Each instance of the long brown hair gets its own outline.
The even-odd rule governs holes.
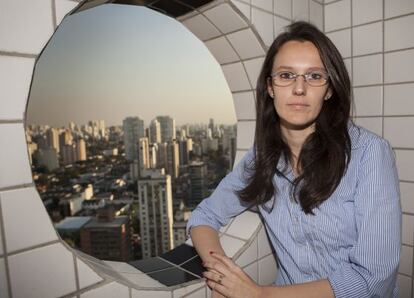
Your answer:
[[[258,205],[263,204],[270,200],[274,195],[277,200],[277,189],[273,182],[273,176],[284,176],[283,170],[276,168],[282,157],[286,163],[291,160],[292,153],[288,145],[283,141],[280,128],[280,120],[275,110],[274,104],[267,91],[267,80],[271,74],[274,59],[282,45],[289,41],[308,41],[313,43],[316,47],[329,76],[329,86],[333,92],[330,99],[324,102],[320,113],[315,121],[315,131],[308,137],[303,145],[297,162],[302,173],[292,182],[292,196],[299,203],[306,214],[313,214],[313,209],[329,198],[339,184],[345,172],[349,162],[351,153],[351,143],[348,131],[348,123],[350,119],[351,97],[351,84],[345,65],[338,50],[334,45],[323,33],[310,23],[300,21],[292,24],[274,40],[268,51],[258,78],[256,92],[256,122],[254,148],[254,157],[252,163],[244,166],[248,176],[246,187],[236,191],[241,200]]]

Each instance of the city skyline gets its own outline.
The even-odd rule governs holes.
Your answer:
[[[90,119],[104,120],[108,126],[121,125],[124,118],[138,116],[147,124],[158,115],[169,115],[176,119],[178,126],[190,123],[206,123],[210,117],[223,124],[235,124],[236,120],[232,97],[220,67],[202,42],[180,23],[173,19],[146,8],[106,4],[68,17],[62,23],[39,59],[33,80],[27,114],[27,123],[50,125],[56,127],[66,126],[71,121],[78,123],[87,123]]]

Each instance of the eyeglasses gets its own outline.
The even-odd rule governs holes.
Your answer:
[[[293,72],[289,71],[278,71],[280,72],[272,73],[270,77],[274,85],[282,87],[286,87],[294,83],[299,76],[303,76],[305,82],[311,86],[316,87],[322,86],[328,83],[329,78],[328,74],[322,71],[313,71],[303,74],[297,74]]]

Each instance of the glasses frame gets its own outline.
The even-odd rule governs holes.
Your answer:
[[[329,76],[330,75],[326,74],[325,82],[323,84],[319,85],[314,85],[308,81],[308,76],[313,73],[311,72],[310,72],[303,74],[298,74],[294,72],[290,71],[279,71],[271,74],[269,77],[270,78],[273,85],[275,86],[282,87],[286,87],[291,86],[295,81],[296,83],[297,78],[301,76],[303,77],[305,82],[310,86],[315,87],[321,87],[326,85],[329,81]],[[274,79],[277,74],[281,73],[282,72],[288,72],[293,74],[293,80],[291,81],[286,85],[280,85],[275,83],[275,79]]]

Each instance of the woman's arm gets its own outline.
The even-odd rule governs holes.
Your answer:
[[[309,298],[335,298],[333,291],[329,282],[327,279],[324,279],[311,282],[293,285],[276,287],[262,287],[260,294],[260,297],[265,297],[290,298],[304,297]]]
[[[209,226],[203,225],[198,226],[194,226],[190,231],[191,238],[195,248],[198,254],[201,258],[203,262],[211,261],[212,257],[210,252],[214,251],[224,255],[225,254],[219,240],[218,232],[214,229]]]

